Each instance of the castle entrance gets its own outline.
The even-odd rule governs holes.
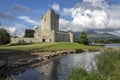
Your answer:
[[[42,42],[45,42],[45,39],[42,39]]]

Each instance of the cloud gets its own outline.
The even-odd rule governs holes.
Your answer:
[[[89,2],[93,4],[91,5],[97,6],[101,6],[101,8],[103,4],[105,7],[106,3],[106,0],[83,0],[83,2]]]
[[[21,16],[17,17],[17,18],[25,21],[29,23],[34,25],[38,25],[39,23],[39,22],[34,20],[27,16]]]
[[[106,1],[104,0],[83,0],[83,2],[87,2],[98,3],[99,2],[100,3]]]
[[[53,9],[57,11],[59,11],[60,7],[59,4],[55,3],[53,3],[52,7],[51,5],[52,9]]]
[[[16,32],[16,28],[14,27],[9,27],[5,29],[11,34],[11,35],[15,33]]]
[[[26,25],[18,23],[15,23],[12,25],[16,27],[16,31],[13,36],[15,35],[16,36],[23,37],[24,35],[25,28],[26,30],[28,27]]]
[[[12,20],[16,18],[9,13],[7,12],[0,12],[0,17],[5,19],[9,19]]]
[[[80,7],[78,8],[73,8],[75,9],[71,8],[72,9],[68,10],[68,14],[71,16],[72,20],[69,24],[67,22],[67,25],[71,26],[72,23],[72,27],[69,29],[72,29],[74,31],[79,31],[93,29],[103,29],[107,27],[105,26],[107,26],[109,22],[109,18],[107,14],[104,10],[98,10],[100,9],[96,10],[98,9],[93,10],[89,9],[84,9]],[[72,12],[69,12],[70,11]]]
[[[70,22],[64,19],[60,18],[59,21],[60,30],[66,31],[69,30],[70,26],[69,24]]]
[[[81,3],[77,3],[74,7],[75,8],[79,8],[80,7],[86,9],[87,9],[96,10],[94,9],[100,10],[103,8],[97,5],[96,6],[90,2],[85,2],[87,1]]]
[[[105,31],[103,30],[112,31],[113,29],[115,33],[116,30],[120,30],[120,5],[108,5],[105,1],[107,0],[85,0],[81,3],[77,3],[74,7],[68,8],[63,8],[63,10],[62,15],[64,16],[68,16],[73,19],[71,21],[67,20],[63,19],[63,18],[59,20],[60,25],[60,29],[63,30],[81,31],[92,30],[96,30],[100,31],[98,30]]]
[[[11,8],[14,10],[25,12],[31,10],[29,8],[22,5],[14,4],[14,6],[13,4]]]
[[[78,9],[75,9],[72,13],[73,20],[72,23],[83,26],[83,27],[93,29],[97,29],[95,28],[100,29],[101,29],[106,27],[108,23],[108,19],[109,20],[106,12],[102,10],[91,10],[89,9],[83,10],[80,8],[76,8]]]
[[[13,23],[13,25],[9,26],[0,26],[2,28],[6,29],[11,36],[16,36],[23,37],[25,29],[29,28],[26,26],[26,25],[18,23]]]
[[[62,15],[66,15],[71,16],[71,12],[75,9],[73,8],[63,8],[63,12]]]

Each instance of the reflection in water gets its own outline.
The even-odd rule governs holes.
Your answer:
[[[72,68],[76,66],[79,67],[80,67],[80,66],[84,68],[88,71],[89,71],[93,68],[96,68],[95,62],[94,57],[95,59],[95,55],[99,54],[101,52],[83,52],[85,53],[78,54],[74,54],[68,55],[64,57],[60,60],[60,64],[59,64],[61,68],[61,72],[58,76],[58,80],[63,80],[61,79],[65,80],[66,80],[66,79],[69,75],[71,72]]]
[[[94,57],[95,59],[95,55],[96,55],[100,52],[83,52],[85,53],[76,54],[72,54],[64,56],[57,61],[53,62],[51,62],[43,66],[41,66],[31,69],[31,68],[26,70],[25,72],[20,73],[17,75],[15,75],[11,74],[11,77],[15,80],[51,80],[52,77],[52,80],[66,80],[66,79],[70,73],[71,72],[71,68],[74,66],[78,66],[77,67],[81,66],[87,70],[90,71],[92,67],[95,67],[96,68],[95,62]]]
[[[24,72],[22,73],[17,74],[19,75],[13,75],[12,73],[11,78],[12,76],[13,80],[49,80],[50,78],[53,66],[53,62],[51,62],[47,64],[46,65],[35,68],[31,69],[33,68],[28,69]]]

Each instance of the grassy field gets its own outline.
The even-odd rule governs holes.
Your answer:
[[[68,80],[120,80],[120,50],[107,50],[101,53],[101,54],[96,56],[96,62],[98,70],[96,71],[94,70],[90,72],[85,71],[83,68],[75,68],[72,70],[72,74],[68,77]]]
[[[12,44],[10,44],[3,46],[0,47],[0,49],[15,50],[26,51],[41,50],[67,50],[82,49],[86,49],[90,50],[95,49],[100,49],[103,47],[97,46],[92,46],[84,45],[77,43],[63,42],[59,42],[55,43],[35,43],[23,45],[18,44],[20,45]]]

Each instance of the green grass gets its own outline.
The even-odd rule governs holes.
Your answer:
[[[63,42],[58,42],[56,43],[36,43],[23,45],[18,44],[20,45],[12,44],[11,44],[0,47],[0,49],[16,50],[26,51],[37,50],[69,50],[82,49],[86,49],[90,50],[95,49],[99,49],[103,47],[96,46],[92,46],[84,45],[77,43]]]
[[[93,68],[93,71],[89,72],[86,71],[82,68],[74,68],[72,71],[72,72],[68,78],[68,80],[120,80],[120,50],[114,49],[110,50],[106,50],[104,51],[100,54],[96,56],[96,62],[98,70],[96,72]]]
[[[72,73],[68,78],[68,80],[104,80],[103,76],[102,78],[101,75],[99,73],[92,71],[94,72],[90,72],[90,73],[85,70],[86,69],[80,68],[73,68]]]

